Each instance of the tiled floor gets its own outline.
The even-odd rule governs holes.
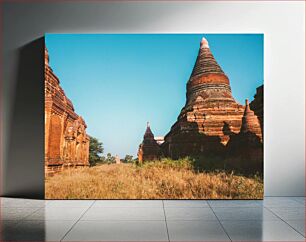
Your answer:
[[[9,240],[54,241],[305,241],[305,197],[267,197],[262,201],[224,201],[220,200],[212,201],[164,200],[131,200],[127,201],[121,200],[82,200],[55,200],[51,201],[5,198],[1,198],[1,216],[0,227],[1,241]]]

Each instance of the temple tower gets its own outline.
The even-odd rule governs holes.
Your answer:
[[[147,126],[143,139],[142,143],[139,145],[138,154],[137,152],[139,162],[142,163],[143,161],[147,161],[160,159],[161,155],[162,155],[160,147],[154,137],[154,135],[152,131],[151,130],[149,122],[147,122]]]
[[[180,113],[176,122],[172,127],[170,131],[165,137],[165,143],[162,145],[165,155],[175,159],[180,157],[198,154],[202,154],[206,152],[219,152],[223,150],[230,138],[230,135],[239,133],[241,126],[242,117],[244,112],[244,107],[235,101],[232,95],[229,79],[215,59],[211,51],[207,40],[204,37],[201,41],[197,58],[190,77],[187,83],[186,102]]]
[[[71,100],[66,96],[64,91],[60,85],[60,81],[49,65],[49,55],[46,47],[45,49],[45,174],[48,176],[69,167],[80,167],[89,166],[89,137],[86,133],[86,124],[83,118],[77,114],[76,114]]]

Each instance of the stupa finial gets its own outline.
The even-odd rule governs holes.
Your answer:
[[[251,112],[248,99],[245,99],[245,109],[244,113],[245,115]]]
[[[204,36],[201,41],[200,46],[202,48],[209,48],[209,45],[207,40]]]
[[[47,47],[45,45],[45,64],[48,65],[49,65],[49,55]]]

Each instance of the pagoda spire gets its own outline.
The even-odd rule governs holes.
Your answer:
[[[160,159],[162,153],[160,147],[157,142],[154,138],[154,135],[151,130],[149,121],[148,123],[147,121],[147,127],[144,135],[143,140],[139,147],[137,155],[138,157],[139,162],[142,163],[143,161],[156,160]]]
[[[222,69],[215,59],[210,49],[207,39],[203,37],[200,42],[200,46],[195,64],[192,71],[191,75],[187,83],[187,97],[186,104],[192,106],[195,102],[212,101],[218,100],[220,101],[235,102],[231,92],[230,82],[227,76]]]
[[[209,45],[207,39],[203,37],[200,43],[200,47],[195,65],[192,72],[191,77],[191,78],[205,74],[210,74],[215,73],[224,75],[224,73],[222,69],[217,62],[214,57],[210,50]]]
[[[151,132],[150,124],[151,123],[147,122],[147,127],[144,135],[144,139],[154,139],[154,135],[152,131]]]
[[[248,99],[245,99],[245,107],[244,116],[248,116],[252,115],[252,112],[250,108]]]
[[[204,37],[203,37],[200,44],[200,48],[209,48],[209,45],[207,39]]]
[[[246,99],[245,102],[245,108],[243,118],[242,117],[241,133],[246,133],[248,132],[253,133],[262,138],[262,134],[259,120],[258,119],[258,118],[250,108],[248,99]]]

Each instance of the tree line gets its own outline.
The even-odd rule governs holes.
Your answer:
[[[104,157],[103,153],[104,153],[103,143],[96,138],[91,136],[88,137],[90,137],[89,154],[89,160],[90,166],[94,166],[100,164],[111,164],[116,162],[116,157],[114,156],[110,153],[107,153]],[[124,159],[121,159],[121,162],[124,163],[133,163],[137,161],[137,158],[134,159],[132,155],[126,155]]]

